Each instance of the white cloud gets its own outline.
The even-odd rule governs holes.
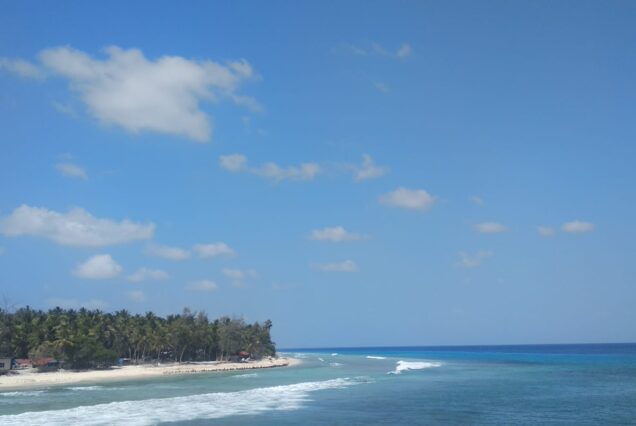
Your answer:
[[[257,275],[254,270],[248,270],[234,269],[225,268],[222,273],[227,277],[234,280],[242,280],[248,278],[255,278]]]
[[[584,233],[593,231],[595,227],[594,223],[577,220],[565,223],[561,226],[563,231],[569,233]]]
[[[358,240],[365,239],[367,236],[360,234],[352,233],[346,230],[340,226],[335,227],[328,227],[321,229],[313,230],[311,233],[310,238],[314,240],[323,241],[329,241],[336,242]]]
[[[479,251],[475,254],[471,254],[464,252],[459,252],[460,260],[458,265],[467,268],[475,268],[480,266],[484,260],[493,256],[495,254],[491,251]]]
[[[74,208],[65,213],[61,213],[46,209],[22,205],[14,210],[12,214],[0,219],[0,233],[9,236],[17,236],[26,235],[46,238],[63,245],[94,247],[100,247],[149,239],[153,236],[155,225],[134,223],[128,220],[117,222],[107,219],[100,219],[93,216],[82,208]]]
[[[78,116],[77,112],[75,110],[72,105],[68,104],[64,104],[56,101],[53,101],[51,104],[55,110],[61,113],[73,118],[77,118]]]
[[[73,178],[87,179],[88,177],[85,169],[77,164],[69,163],[56,163],[55,167],[62,175]]]
[[[354,174],[354,179],[357,181],[362,181],[377,178],[382,176],[386,174],[388,170],[386,167],[377,166],[371,156],[367,154],[363,154],[362,159],[362,164],[353,166],[352,167]]]
[[[542,236],[545,237],[549,237],[554,235],[555,234],[555,230],[553,228],[549,227],[542,226],[538,226],[537,228],[537,232]]]
[[[341,53],[359,56],[376,56],[401,59],[407,58],[413,53],[413,49],[409,43],[404,43],[395,50],[393,51],[376,42],[372,42],[365,46],[361,46],[348,43],[341,43],[332,50],[335,53]]]
[[[411,55],[412,53],[412,47],[407,43],[403,43],[398,49],[396,53],[396,56],[400,58],[405,58]]]
[[[435,198],[426,191],[422,189],[408,189],[403,187],[399,187],[394,191],[380,196],[379,201],[381,203],[389,206],[422,211],[424,212],[429,210],[436,200]]]
[[[247,157],[239,154],[230,155],[220,156],[219,161],[221,168],[233,173],[243,172],[266,178],[278,182],[285,180],[312,180],[320,173],[321,169],[319,165],[315,163],[304,163],[297,166],[290,166],[284,167],[272,162],[266,163],[258,167],[249,167]]]
[[[96,59],[84,52],[68,47],[55,47],[40,52],[40,59],[47,69],[69,80],[71,89],[79,94],[93,116],[103,123],[116,125],[134,133],[146,131],[184,136],[199,142],[209,141],[213,127],[207,115],[200,107],[201,102],[219,102],[225,99],[254,109],[257,105],[256,100],[235,93],[242,81],[255,77],[251,65],[244,60],[227,62],[222,64],[208,60],[190,60],[177,56],[163,56],[153,61],[146,58],[140,49],[105,48],[106,59]]]
[[[501,224],[494,222],[483,222],[485,223],[480,223],[475,226],[476,231],[480,233],[491,234],[506,232],[508,229],[507,227]]]
[[[244,155],[236,154],[231,155],[220,156],[220,166],[224,169],[233,172],[237,172],[247,170],[247,159]]]
[[[139,303],[139,302],[143,302],[145,300],[145,296],[143,292],[139,290],[133,290],[135,291],[131,291],[127,292],[127,296],[129,300]]]
[[[356,263],[350,260],[346,260],[344,261],[331,263],[323,264],[316,266],[321,270],[327,272],[357,272],[358,270]]]
[[[74,309],[85,308],[89,310],[104,310],[108,305],[107,303],[101,300],[97,299],[92,299],[84,301],[80,301],[77,299],[55,298],[50,298],[46,300],[46,304],[51,308],[58,307],[64,309]]]
[[[0,71],[4,71],[12,73],[24,78],[40,80],[45,78],[44,72],[39,68],[33,64],[27,61],[20,59],[13,59],[4,57],[0,57]]]
[[[222,242],[216,242],[218,243],[204,244],[198,244],[193,247],[193,251],[198,254],[199,258],[208,258],[220,256],[231,256],[235,254],[234,250],[226,244]]]
[[[186,286],[186,289],[192,291],[211,292],[217,290],[218,286],[214,281],[208,280],[199,280],[191,283]]]
[[[380,92],[385,93],[385,94],[390,92],[391,91],[390,89],[385,83],[379,82],[375,81],[377,82],[373,82],[373,86]]]
[[[480,197],[476,196],[473,196],[469,197],[469,200],[476,205],[481,206],[482,206],[485,204],[484,200]]]
[[[128,280],[132,282],[140,282],[150,280],[164,280],[169,278],[169,274],[163,270],[155,269],[151,269],[143,267],[127,277]]]
[[[73,271],[73,275],[74,275],[80,278],[97,280],[113,278],[120,274],[122,267],[117,263],[113,259],[109,254],[99,254],[91,257],[83,263],[79,264]]]
[[[350,43],[342,43],[333,49],[333,52],[339,52],[346,53],[354,55],[364,56],[368,54],[367,50],[361,47],[354,45]]]
[[[256,169],[252,169],[252,173],[278,182],[285,180],[312,180],[320,171],[320,166],[315,163],[304,163],[298,166],[292,166],[282,167],[273,162],[269,162]]]
[[[145,253],[153,256],[171,260],[179,261],[184,260],[190,257],[190,251],[177,247],[172,247],[164,245],[154,244],[146,246]]]

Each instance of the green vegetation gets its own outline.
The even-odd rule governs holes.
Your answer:
[[[96,368],[111,365],[119,358],[127,358],[136,363],[160,361],[194,361],[227,360],[237,356],[240,351],[246,351],[256,357],[275,355],[275,346],[270,337],[271,322],[247,324],[241,319],[224,317],[210,322],[205,312],[193,312],[186,308],[181,314],[161,318],[150,311],[144,315],[132,315],[125,310],[112,313],[83,309],[76,310],[56,308],[46,312],[25,307],[12,312],[0,309],[0,356],[23,358],[52,358],[63,361],[66,368]]]

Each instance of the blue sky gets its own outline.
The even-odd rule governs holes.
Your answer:
[[[483,344],[635,341],[635,181],[636,5],[628,1],[341,2],[246,2],[177,4],[173,2],[52,3],[23,1],[3,3],[0,23],[0,293],[13,303],[46,309],[55,305],[172,313],[188,306],[214,315],[242,315],[249,321],[272,318],[278,346]]]

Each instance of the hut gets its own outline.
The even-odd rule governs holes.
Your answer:
[[[12,367],[12,363],[13,359],[11,358],[0,358],[0,374],[6,374]]]

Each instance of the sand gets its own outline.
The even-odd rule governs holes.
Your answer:
[[[73,371],[63,370],[52,372],[38,373],[35,369],[23,370],[18,370],[16,374],[0,376],[0,392],[4,391],[81,383],[97,383],[107,381],[119,381],[159,377],[169,375],[178,375],[211,372],[217,372],[291,366],[299,364],[300,360],[292,358],[274,358],[241,363],[221,362],[205,362],[152,365],[139,365],[116,367],[106,370]]]

